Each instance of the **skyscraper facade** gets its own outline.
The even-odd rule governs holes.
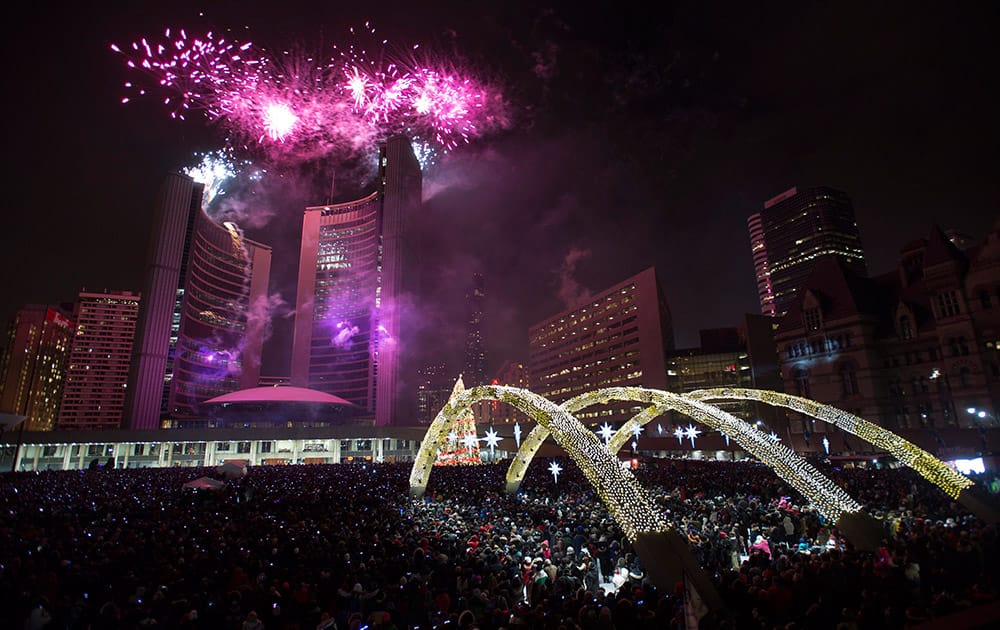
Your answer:
[[[4,352],[0,384],[0,412],[26,416],[24,429],[28,431],[41,431],[52,430],[56,423],[73,329],[73,322],[61,308],[44,305],[27,305],[18,312],[10,324]]]
[[[84,292],[80,293],[74,309],[75,330],[71,341],[69,362],[65,378],[57,424],[59,429],[104,429],[121,427],[127,383],[140,301],[140,295],[129,291]]]
[[[126,415],[130,429],[158,428],[165,416],[183,417],[196,414],[198,402],[239,388],[257,386],[263,331],[254,317],[254,306],[267,297],[271,248],[244,238],[235,223],[217,224],[202,208],[203,185],[180,173],[168,175],[158,198],[126,401]]]
[[[197,211],[185,282],[167,411],[168,416],[183,419],[199,415],[199,403],[229,392],[258,386],[267,313],[259,305],[267,300],[272,248],[246,238],[236,224],[229,222],[217,223],[203,211]]]
[[[482,273],[474,273],[471,286],[466,295],[466,335],[464,369],[462,374],[464,383],[467,388],[486,384],[487,356],[484,339],[483,324],[485,301],[485,283]]]
[[[423,424],[430,424],[448,401],[454,385],[454,376],[448,372],[446,364],[442,363],[432,363],[418,369],[417,399],[418,423]]]
[[[753,371],[745,337],[737,327],[700,330],[700,344],[698,348],[679,349],[669,353],[667,357],[667,376],[668,390],[677,393],[687,393],[693,390],[720,387],[753,387]],[[719,401],[712,404],[738,417],[750,419],[753,414],[754,403],[750,401]],[[690,421],[684,414],[670,413],[672,420],[676,423]]]
[[[599,293],[584,303],[530,327],[528,372],[533,391],[558,403],[585,392],[612,386],[639,386],[662,389],[667,387],[665,355],[674,347],[672,319],[654,268],[651,267]],[[610,404],[604,407],[589,408],[575,415],[583,421],[622,421],[631,417],[630,404]]]
[[[784,315],[816,260],[825,256],[838,256],[849,269],[863,275],[867,273],[861,241],[852,204],[846,193],[827,187],[817,187],[800,191],[794,187],[765,202],[763,210],[750,216],[748,224],[755,274],[762,314],[773,316]]]
[[[400,137],[391,138],[380,148],[378,188],[371,194],[355,201],[306,208],[304,212],[291,366],[291,384],[316,389],[344,398],[366,410],[377,425],[417,422],[417,365],[409,354],[410,328],[404,312],[413,301],[419,268],[419,249],[411,227],[421,204],[422,184],[420,166],[407,139]]]

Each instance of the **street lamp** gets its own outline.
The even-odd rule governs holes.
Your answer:
[[[966,410],[968,414],[982,420],[988,418],[995,423],[996,419],[995,416],[984,409],[981,409],[974,407],[969,406]]]

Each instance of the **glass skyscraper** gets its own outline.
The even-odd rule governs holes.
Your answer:
[[[417,422],[417,366],[412,360],[407,309],[411,307],[419,269],[418,250],[411,227],[421,204],[422,182],[421,169],[407,138],[394,137],[380,148],[377,189],[364,198],[343,203],[309,207],[304,210],[291,367],[291,385],[320,390],[340,397],[365,409],[377,425]]]
[[[750,216],[748,224],[755,273],[762,314],[778,317],[784,314],[818,258],[831,255],[840,257],[846,267],[863,275],[867,273],[861,241],[851,201],[846,193],[827,187],[817,187],[801,191],[793,188],[765,202],[763,210]]]

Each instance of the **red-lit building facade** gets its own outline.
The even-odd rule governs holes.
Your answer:
[[[129,291],[115,291],[95,292],[81,291],[74,307],[74,330],[57,423],[59,429],[118,429],[123,415],[129,369],[141,296]]]

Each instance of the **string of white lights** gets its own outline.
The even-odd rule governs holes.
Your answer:
[[[831,424],[869,443],[890,453],[901,463],[913,469],[919,474],[939,487],[951,497],[957,498],[962,491],[975,483],[939,459],[898,435],[846,411],[808,399],[778,392],[745,388],[714,388],[690,392],[687,396],[702,400],[735,399],[759,401],[770,405],[791,409]]]
[[[630,471],[623,468],[594,434],[565,409],[530,391],[506,386],[480,386],[458,394],[446,404],[428,429],[418,451],[410,477],[411,495],[420,496],[425,490],[438,446],[446,436],[451,422],[467,411],[475,403],[484,400],[496,400],[507,403],[528,415],[540,425],[545,427],[576,463],[629,540],[635,541],[639,533],[667,531],[668,526],[659,515],[659,511],[639,485]]]
[[[561,408],[574,412],[594,405],[605,404],[613,400],[639,402],[651,405],[641,411],[623,425],[608,442],[608,450],[615,454],[635,434],[636,430],[672,408],[707,426],[723,432],[759,460],[769,465],[777,475],[797,490],[826,517],[835,521],[844,513],[853,513],[862,510],[861,506],[838,486],[789,448],[775,441],[752,425],[718,408],[685,396],[664,391],[633,387],[615,387],[601,389],[579,395],[563,403]],[[527,468],[541,444],[550,433],[540,424],[533,429],[518,451],[507,472],[507,488],[516,488],[526,474]]]

